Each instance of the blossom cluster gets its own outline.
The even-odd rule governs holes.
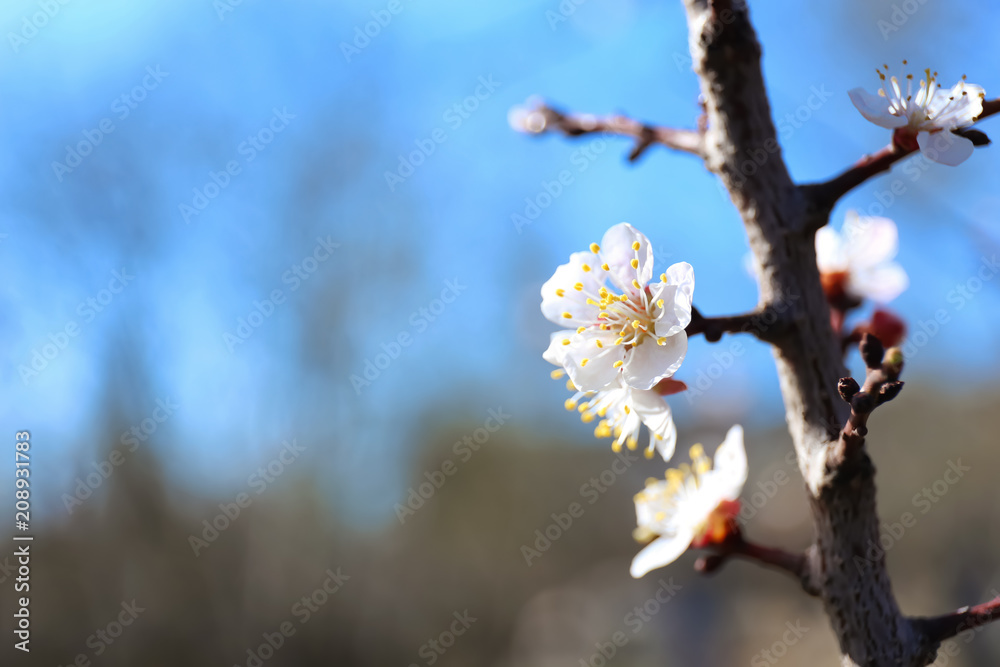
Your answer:
[[[596,422],[594,433],[598,438],[612,438],[612,449],[637,449],[642,425],[650,432],[644,454],[651,459],[657,451],[665,461],[672,457],[678,437],[672,414],[663,396],[685,389],[685,385],[673,378],[687,354],[687,326],[691,323],[694,286],[694,269],[685,261],[671,265],[654,280],[653,252],[647,237],[626,222],[610,227],[600,243],[592,243],[587,251],[574,253],[541,288],[542,312],[549,320],[566,328],[553,333],[543,358],[559,367],[552,374],[555,379],[567,376],[567,387],[575,393],[564,402],[567,409],[578,411],[584,423]],[[691,545],[702,546],[723,541],[734,527],[732,520],[739,508],[737,500],[747,474],[742,429],[735,425],[716,453],[716,470],[699,444],[691,449],[692,464],[668,471],[664,482],[652,482],[635,499],[638,525],[636,537],[642,541],[654,540],[639,553],[631,569],[634,577],[672,562]]]
[[[638,450],[643,426],[649,432],[644,454],[670,460],[677,446],[677,430],[665,396],[687,389],[675,376],[686,356],[688,343],[686,330],[692,320],[694,272],[690,263],[678,262],[655,275],[652,249],[647,237],[626,222],[611,227],[600,242],[572,255],[541,288],[541,313],[562,328],[553,334],[542,357],[556,367],[552,378],[564,378],[572,396],[565,401],[565,409],[578,412],[583,422],[594,423],[594,436],[611,439],[613,451]],[[635,496],[637,522],[636,539],[647,544],[633,560],[630,573],[637,578],[676,559],[688,548],[721,545],[740,533],[735,521],[748,468],[741,426],[733,425],[711,460],[699,443],[689,449],[691,462],[667,471],[664,479],[647,479],[646,488]],[[906,333],[903,321],[882,307],[908,288],[908,275],[894,259],[898,251],[898,231],[892,220],[849,212],[839,231],[824,226],[815,236],[816,261],[822,287],[830,308],[833,331],[845,341],[871,332],[887,346],[894,346]],[[850,99],[865,118],[892,131],[892,150],[921,151],[928,159],[954,166],[971,156],[975,143],[985,143],[975,131],[965,131],[983,112],[984,89],[963,80],[949,89],[942,89],[929,69],[919,81],[909,74],[898,80],[885,66],[877,71],[883,85],[876,95],[859,88],[849,91]],[[511,125],[524,132],[543,133],[547,120],[538,110],[518,109],[511,113]],[[870,320],[845,336],[842,329],[847,313],[868,301],[878,304]]]

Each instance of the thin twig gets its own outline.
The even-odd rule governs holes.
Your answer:
[[[889,170],[897,162],[915,152],[916,148],[901,146],[895,143],[891,143],[874,154],[865,156],[842,173],[824,182],[800,185],[800,190],[817,210],[829,210],[843,196],[875,175]],[[977,119],[977,122],[1000,112],[1000,98],[983,102],[983,111]]]
[[[629,155],[629,160],[635,162],[652,145],[659,144],[668,148],[703,157],[703,137],[699,131],[675,129],[646,124],[622,115],[613,115],[602,117],[585,114],[569,114],[543,103],[527,110],[528,115],[538,114],[538,118],[532,118],[526,129],[530,132],[541,134],[550,131],[557,131],[569,137],[575,137],[598,133],[606,133],[634,138],[637,142]]]
[[[780,335],[788,323],[788,309],[772,306],[763,308],[747,313],[729,316],[707,317],[703,316],[697,308],[692,307],[692,320],[686,329],[687,336],[704,335],[707,342],[718,342],[724,333],[749,333],[764,341],[771,341]]]
[[[965,607],[954,612],[936,617],[912,619],[914,626],[930,643],[937,644],[944,640],[955,636],[962,632],[982,626],[1000,619],[1000,595],[989,602],[971,607]]]
[[[812,596],[818,596],[819,590],[813,580],[810,552],[792,553],[779,548],[763,546],[747,541],[740,530],[735,530],[723,543],[714,546],[715,552],[698,560],[695,566],[698,571],[707,574],[713,573],[722,567],[733,557],[738,557],[789,573],[800,582],[805,592]]]

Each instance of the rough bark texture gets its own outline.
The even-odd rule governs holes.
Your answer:
[[[838,380],[848,374],[830,325],[830,317],[817,271],[813,230],[825,222],[828,209],[816,209],[789,176],[781,155],[760,67],[761,50],[744,4],[686,0],[693,66],[700,80],[707,120],[704,148],[706,165],[723,180],[745,224],[760,277],[762,306],[785,306],[792,317],[773,346],[789,427],[812,503],[817,545],[810,552],[812,575],[839,641],[843,665],[922,667],[934,660],[936,646],[929,646],[897,607],[882,557],[868,562],[864,554],[879,540],[873,465],[862,447],[845,447],[838,435],[850,412],[837,393]]]

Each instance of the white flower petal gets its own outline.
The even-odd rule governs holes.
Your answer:
[[[578,252],[572,254],[568,263],[559,266],[551,278],[543,284],[541,289],[542,303],[541,307],[543,315],[552,322],[562,325],[588,326],[595,321],[599,309],[595,306],[586,304],[586,294],[595,295],[603,285],[605,273],[599,270],[599,260],[593,252]],[[577,284],[584,286],[582,291],[574,289]],[[565,318],[563,314],[569,312],[572,318]],[[590,272],[583,269],[584,265],[591,267]]]
[[[625,351],[623,345],[605,344],[603,348],[597,348],[593,341],[595,337],[577,334],[568,346],[564,367],[576,387],[584,391],[600,391],[618,376],[620,370],[613,365],[619,360],[624,361]]]
[[[573,330],[561,330],[551,334],[550,343],[543,355],[543,359],[557,366],[565,366],[567,361],[565,361],[569,346],[562,342],[568,340],[572,343],[572,339],[577,333]]]
[[[652,570],[668,565],[674,561],[687,550],[694,536],[692,531],[682,530],[672,536],[661,536],[645,547],[634,557],[630,569],[631,577],[640,578]]]
[[[893,262],[866,271],[851,275],[851,290],[863,294],[874,301],[882,304],[887,303],[901,294],[909,285],[908,277],[904,269],[898,264]]]
[[[665,344],[659,345],[656,340],[648,338],[628,352],[622,369],[625,382],[632,387],[643,390],[649,390],[659,381],[674,374],[681,366],[687,350],[687,334],[682,331],[674,335],[666,337]]]
[[[737,500],[748,475],[748,466],[744,443],[744,434],[741,425],[734,425],[728,432],[724,441],[716,451],[714,459],[714,468],[712,472],[723,486],[722,493],[723,498],[727,500]]]
[[[971,140],[948,131],[941,131],[936,133],[920,132],[917,136],[917,142],[923,155],[934,162],[950,166],[957,166],[969,158],[974,150],[974,145]]]
[[[671,265],[665,272],[668,283],[677,287],[674,303],[674,312],[682,329],[690,323],[695,279],[693,267],[688,262],[681,262]]]
[[[657,392],[631,389],[631,407],[650,431],[650,442],[665,460],[669,460],[673,454],[676,444],[677,434],[671,411],[666,401]]]
[[[860,271],[876,266],[895,257],[898,251],[898,231],[894,222],[888,218],[869,216],[860,216],[852,210],[847,212],[841,235],[845,241],[848,265],[851,271]]]
[[[653,251],[646,236],[627,223],[620,223],[610,228],[605,234],[601,242],[600,254],[602,261],[609,264],[611,280],[619,290],[631,294],[639,293],[631,281],[636,280],[642,290],[649,282],[653,273]],[[637,259],[639,268],[633,268],[631,263],[633,259]],[[634,251],[633,246],[635,242],[639,242],[639,249]]]
[[[887,129],[893,129],[907,125],[908,121],[906,117],[893,115],[889,110],[889,104],[886,98],[871,94],[859,87],[847,92],[853,104],[866,119],[875,124]]]
[[[821,228],[817,231],[815,239],[816,245],[817,263],[820,273],[832,273],[847,270],[847,262],[840,233],[833,229],[829,225]]]

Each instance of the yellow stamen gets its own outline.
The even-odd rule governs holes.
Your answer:
[[[558,369],[551,371],[550,376],[553,379],[560,379],[565,375],[565,371],[562,369]]]
[[[581,267],[584,272],[589,272],[591,271],[591,267],[587,264],[582,264],[582,266]]]
[[[632,243],[632,249],[636,251],[638,251],[639,250],[641,246],[640,242],[636,241]]]
[[[633,269],[638,269],[639,263],[638,259],[632,259],[630,263]]]
[[[568,312],[563,312],[562,315],[563,318],[567,319],[571,319],[572,317],[572,315]]]
[[[575,410],[577,405],[576,401],[571,398],[565,400],[564,405],[565,409],[569,411]]]
[[[614,368],[619,368],[623,365],[623,361],[621,360],[617,360],[613,365]]]
[[[565,290],[561,288],[560,288],[556,290],[556,295],[559,297],[564,297],[565,295]]]
[[[600,250],[600,246],[596,243],[592,243],[591,242],[590,247],[591,252],[595,254],[599,252]]]

